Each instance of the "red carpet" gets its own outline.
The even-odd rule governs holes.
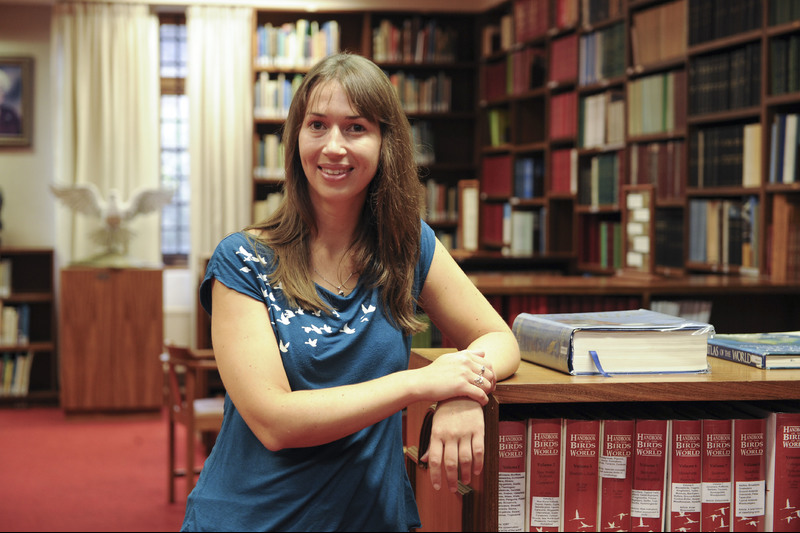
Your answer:
[[[167,500],[167,439],[165,418],[156,414],[151,415],[90,417],[68,417],[58,408],[32,408],[28,409],[0,409],[0,531],[178,531],[182,522],[185,504],[184,481],[180,478],[176,484],[176,503],[170,505]],[[178,432],[178,443],[183,442],[183,433]]]

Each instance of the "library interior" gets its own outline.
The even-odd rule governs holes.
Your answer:
[[[598,531],[646,528],[656,531],[800,531],[800,89],[800,0],[395,0],[308,0],[280,3],[257,0],[0,0],[0,417],[55,409],[66,421],[156,419],[163,431],[159,504],[183,507],[221,426],[225,390],[214,360],[210,318],[199,304],[198,289],[215,246],[224,236],[270,216],[284,199],[284,124],[292,97],[313,63],[342,50],[370,58],[388,76],[409,119],[425,199],[421,218],[517,336],[523,357],[517,373],[497,384],[484,409],[485,450],[484,471],[453,492],[432,490],[425,458],[435,409],[426,401],[403,408],[403,454],[424,531]],[[574,333],[598,327],[606,333],[611,315],[635,321],[620,337],[647,333],[650,344],[674,327],[659,327],[630,312],[644,309],[703,326],[704,338],[684,348],[702,350],[692,370],[665,371],[669,349],[651,350],[663,360],[651,366],[646,343],[622,372],[602,368],[603,353],[580,354],[583,372],[571,371]],[[430,322],[412,338],[409,369],[423,368],[459,347]],[[722,338],[757,334],[758,349],[723,344]],[[767,333],[786,333],[778,351],[763,351]],[[168,204],[148,203],[142,191],[168,192]],[[0,490],[0,516],[12,513],[10,491]],[[570,327],[536,324],[539,315],[555,315]],[[14,447],[0,425],[0,449]]]

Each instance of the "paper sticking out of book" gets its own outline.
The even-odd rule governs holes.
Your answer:
[[[512,329],[519,343],[522,359],[572,375],[593,375],[669,373],[707,373],[709,368],[707,359],[708,341],[715,328],[710,324],[644,309],[573,313],[541,314],[521,313],[515,318]]]
[[[800,368],[800,331],[791,331],[787,332],[750,333],[740,334],[716,334],[709,337],[708,355],[714,357],[728,360],[763,369],[777,369]]]

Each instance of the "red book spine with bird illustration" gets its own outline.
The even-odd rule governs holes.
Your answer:
[[[776,411],[770,414],[767,423],[767,448],[768,452],[767,471],[767,508],[765,530],[777,532],[800,532],[800,412]]]
[[[702,422],[702,481],[701,485],[702,499],[702,531],[726,531],[730,530],[731,504],[731,498],[732,424],[732,419],[716,419],[704,418]]]
[[[525,450],[526,438],[526,423],[522,420],[507,420],[499,422],[498,491],[499,495],[498,508],[498,523],[499,531],[524,531],[525,509],[525,470],[526,454]]]
[[[567,418],[564,423],[563,441],[564,445],[562,476],[563,523],[561,531],[597,531],[598,467],[600,443],[600,419],[577,419]]]
[[[667,503],[668,509],[666,531],[697,532],[701,531],[701,511],[702,449],[701,445],[702,437],[702,421],[698,419],[676,419],[672,419],[671,443],[668,470],[669,477]]]
[[[731,518],[732,531],[738,532],[751,531],[764,531],[765,519],[766,479],[766,418],[734,418],[732,429],[733,434],[732,443],[732,485],[733,491],[732,502],[733,512]]]
[[[532,418],[527,420],[528,442],[528,450],[526,466],[528,483],[527,506],[528,517],[526,531],[554,532],[559,531],[561,504],[560,496],[561,476],[561,456],[562,418]]]
[[[636,419],[633,467],[633,481],[631,495],[631,531],[662,531],[664,523],[666,472],[670,433],[670,419]]]
[[[610,419],[606,418],[601,420],[601,454],[599,460],[599,481],[598,518],[601,531],[630,531],[631,492],[633,473],[633,462],[635,419]]]

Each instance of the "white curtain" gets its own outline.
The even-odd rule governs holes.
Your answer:
[[[189,99],[191,207],[191,246],[190,267],[193,279],[198,280],[204,275],[201,269],[219,241],[227,234],[241,229],[250,222],[252,195],[253,105],[252,56],[252,9],[241,7],[220,7],[190,6],[187,10],[187,45],[188,51],[186,91]],[[192,325],[198,324],[195,315]],[[196,331],[190,337],[196,340]]]
[[[253,145],[252,98],[253,84],[251,80],[252,12],[251,8],[190,6],[187,11],[188,70],[186,91],[189,99],[191,202],[191,247],[194,266],[212,253],[217,243],[228,233],[239,230],[250,222],[252,195],[252,155]]]
[[[86,3],[55,3],[52,24],[54,110],[55,182],[59,185],[93,183],[104,197],[114,188],[125,201],[139,189],[159,187],[159,91],[158,20],[146,5]],[[84,215],[76,215],[64,207],[57,206],[57,250],[61,264],[84,260],[103,251],[89,236],[101,223]],[[159,217],[152,212],[134,219],[130,227],[134,234],[128,249],[130,257],[138,262],[157,264],[161,263]]]

